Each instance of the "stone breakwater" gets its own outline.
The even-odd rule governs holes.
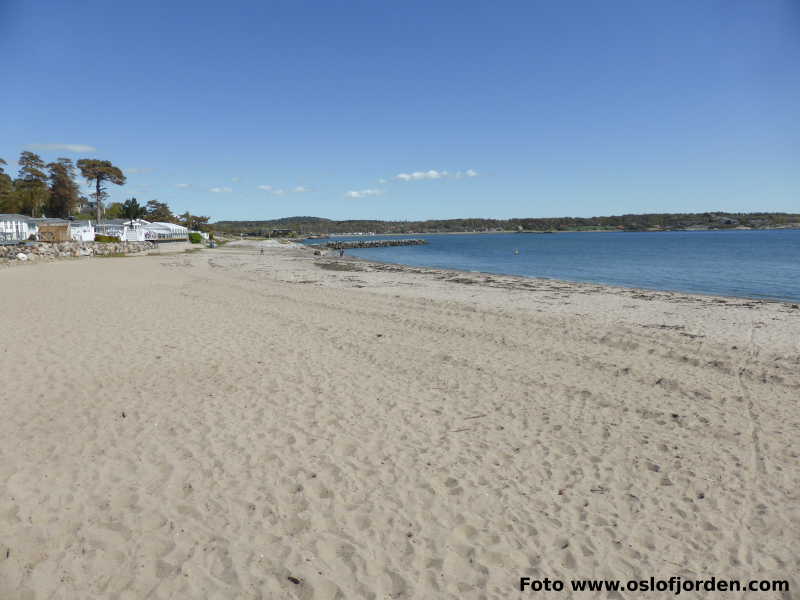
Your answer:
[[[320,248],[337,249],[372,248],[401,246],[424,245],[428,243],[425,239],[392,239],[390,240],[371,240],[353,241],[339,242],[333,241],[322,244],[309,244],[309,246]]]
[[[6,245],[0,246],[0,260],[33,260],[88,256],[103,256],[117,254],[136,254],[156,248],[152,242],[112,242],[108,243],[92,242],[61,242],[59,243],[35,243],[28,245]]]

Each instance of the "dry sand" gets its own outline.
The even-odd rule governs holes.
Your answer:
[[[307,251],[268,248],[263,256],[247,242],[187,255],[75,260],[0,269],[3,321],[0,358],[0,599],[181,598],[508,598],[531,596],[518,592],[519,577],[640,579],[650,577],[789,579],[794,595],[800,588],[800,310],[788,304],[747,301],[313,258]],[[787,598],[792,594],[760,593],[740,597]]]

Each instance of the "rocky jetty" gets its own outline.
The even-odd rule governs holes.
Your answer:
[[[29,243],[10,245],[0,245],[0,260],[31,260],[52,259],[70,257],[93,256],[104,256],[118,254],[136,254],[156,248],[152,242],[112,242],[108,243],[96,242],[65,242],[55,243],[29,242]]]
[[[309,244],[310,246],[319,248],[336,249],[371,248],[401,246],[424,245],[428,243],[425,239],[388,239],[386,240],[370,240],[348,241],[333,241],[322,244]]]

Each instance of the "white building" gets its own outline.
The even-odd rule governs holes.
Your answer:
[[[38,226],[28,216],[17,214],[0,214],[0,242],[16,242],[28,240],[31,235],[35,236],[38,231]]]
[[[95,228],[91,221],[76,220],[70,222],[70,230],[72,241],[86,242],[95,240]]]
[[[170,223],[157,222],[153,223],[140,219],[134,220],[114,219],[98,223],[95,227],[97,234],[115,237],[125,241],[172,241],[188,239],[188,231],[186,227]]]
[[[151,241],[167,241],[188,240],[188,228],[176,224],[164,222],[156,222],[144,225],[145,235],[145,239]]]
[[[29,228],[35,225],[35,233],[37,241],[52,242],[56,241],[61,242],[67,241],[88,242],[95,240],[95,228],[93,224],[90,220],[77,220],[70,218],[49,218],[45,217],[35,218],[28,217]]]
[[[141,220],[136,220],[132,221],[123,219],[111,219],[100,222],[95,226],[96,234],[119,238],[120,241],[145,241],[145,231],[144,226],[148,222]]]
[[[99,222],[95,225],[95,234],[104,236],[115,237],[121,240],[126,240],[126,233],[128,228],[124,219],[112,219],[110,220],[106,220]]]
[[[147,222],[139,219],[139,220],[130,221],[126,222],[126,228],[125,235],[123,239],[127,241],[146,241],[146,232],[144,226]]]

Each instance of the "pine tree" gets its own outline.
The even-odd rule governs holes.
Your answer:
[[[145,207],[141,206],[136,198],[128,198],[122,205],[122,215],[127,219],[131,221],[142,218],[146,213]]]
[[[126,182],[126,178],[121,169],[113,165],[110,161],[93,159],[81,159],[76,163],[82,175],[87,181],[95,183],[95,191],[93,195],[96,205],[96,220],[101,221],[103,203],[108,196],[105,186],[108,182],[117,185],[122,185]]]
[[[165,222],[176,223],[177,219],[167,204],[154,199],[147,202],[145,218],[151,222]]]
[[[75,181],[76,171],[73,162],[67,158],[58,158],[56,161],[48,164],[50,187],[50,198],[48,204],[48,216],[66,217],[70,216],[79,203],[80,195],[79,184]]]
[[[45,172],[45,164],[39,155],[29,151],[22,151],[18,163],[20,167],[18,178],[14,183],[15,193],[19,202],[21,211],[34,217],[41,216],[50,196],[47,174]]]
[[[0,158],[0,213],[13,213],[17,212],[18,208],[14,191],[13,181],[9,175],[5,173],[4,166],[7,165],[6,161]]]

